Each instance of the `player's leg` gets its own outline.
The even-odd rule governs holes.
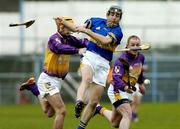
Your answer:
[[[21,84],[19,89],[20,91],[24,90],[28,90],[32,92],[36,97],[38,97],[40,93],[38,89],[38,87],[36,83],[34,78],[32,77],[30,78],[25,82]]]
[[[86,90],[88,89],[90,84],[92,81],[92,69],[89,65],[85,64],[82,64],[81,67],[81,72],[82,78],[81,83],[77,91],[77,98],[75,106],[75,114],[76,118],[80,117],[82,111],[85,105],[85,102],[87,98],[87,93],[86,95],[87,91]]]
[[[104,107],[103,107],[100,105],[99,104],[96,108],[96,113],[97,113],[103,116],[109,121],[112,126],[112,127],[117,128],[119,127],[119,124],[122,117],[121,114],[120,115],[114,107],[112,107],[112,110],[109,110]]]
[[[65,111],[66,113],[65,109],[65,105],[59,93],[57,93],[51,96],[49,94],[46,98],[50,104],[53,108],[55,112],[55,117],[53,127],[53,129],[63,129],[64,120],[65,116]]]
[[[87,105],[86,106],[82,114],[81,120],[79,126],[78,125],[77,129],[85,129],[86,126],[93,115],[95,111],[95,109],[97,105],[98,104],[102,94],[104,91],[104,87],[102,86],[100,86],[96,84],[93,85],[88,89],[90,94],[89,96],[89,100]]]
[[[41,96],[41,98],[46,99],[50,105],[49,105],[46,103],[41,103],[42,107],[47,115],[53,115],[54,111],[55,113],[55,117],[53,127],[53,129],[62,129],[63,127],[64,120],[65,114],[65,106],[63,101],[60,95],[61,83],[62,80],[61,79],[56,77],[52,77],[46,74],[47,73],[42,73],[39,78],[38,81],[38,88],[40,92]]]
[[[118,112],[122,115],[122,118],[119,124],[119,129],[129,129],[131,120],[132,112],[131,107],[129,103],[124,103],[122,104],[116,108]]]
[[[39,101],[42,109],[45,114],[49,117],[50,117],[54,116],[55,112],[53,108],[48,101],[40,97],[39,96]]]
[[[142,94],[140,92],[139,86],[141,85],[137,84],[135,85],[136,89],[136,90],[133,94],[133,100],[131,104],[132,110],[132,121],[134,122],[138,122],[138,110],[140,103],[141,105]]]
[[[110,84],[110,85],[108,89],[108,96],[115,109],[114,113],[116,114],[112,115],[112,123],[114,120],[114,126],[116,125],[118,127],[116,122],[117,122],[119,119],[119,129],[129,129],[130,122],[131,118],[132,112],[130,104],[130,102],[129,98],[133,97],[131,96],[133,95],[126,93],[128,92],[124,92],[119,90],[118,92],[114,92],[114,86]],[[116,121],[116,117],[117,117],[117,121]]]
[[[138,109],[141,102],[142,96],[136,95],[133,96],[133,101],[131,106],[132,108],[132,121],[137,122],[138,122]]]
[[[54,110],[48,102],[49,101],[47,101],[40,96],[40,91],[39,93],[38,87],[36,83],[34,78],[32,77],[30,78],[25,82],[20,85],[20,89],[19,89],[20,91],[24,90],[28,90],[32,92],[38,99],[43,111],[48,117],[52,117],[54,114]]]

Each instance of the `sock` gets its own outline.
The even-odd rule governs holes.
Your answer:
[[[101,108],[99,113],[101,114],[99,115],[103,115],[103,113],[106,109],[107,108],[103,107]]]
[[[33,84],[29,87],[28,87],[31,92],[36,96],[38,96],[40,93],[36,84],[35,82],[34,84]]]
[[[80,122],[77,128],[78,129],[86,129],[84,128],[88,125],[87,124],[81,121]]]

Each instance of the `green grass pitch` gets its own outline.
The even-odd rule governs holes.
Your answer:
[[[52,129],[53,118],[47,118],[43,113],[41,110],[40,106],[35,104],[36,105],[5,105],[7,106],[1,105],[0,108],[0,129]],[[140,108],[140,114],[139,112],[140,121],[137,123],[132,123],[131,125],[131,129],[180,129],[180,103],[153,103],[155,104],[149,103],[143,103]],[[76,129],[79,120],[75,118],[73,113],[74,109],[74,104],[70,103],[66,103],[67,112],[65,120],[64,129]],[[91,119],[91,120],[86,129],[113,129],[110,125],[106,119],[98,115]],[[111,108],[110,104],[108,103],[103,103],[106,107]]]

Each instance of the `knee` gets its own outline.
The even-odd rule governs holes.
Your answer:
[[[82,82],[87,83],[91,83],[92,81],[92,77],[88,75],[85,75],[84,77],[83,75]]]
[[[131,120],[132,116],[132,111],[128,111],[127,114],[128,119]]]
[[[131,120],[132,116],[132,112],[130,111],[126,111],[123,113],[123,117],[127,119]]]
[[[52,111],[49,111],[46,113],[49,118],[53,117],[55,113],[54,110],[50,110]]]
[[[56,111],[56,115],[59,115],[65,117],[66,113],[66,111],[65,107],[60,107],[62,108],[58,108]]]

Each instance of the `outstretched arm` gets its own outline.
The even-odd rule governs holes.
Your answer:
[[[100,34],[98,34],[94,32],[89,29],[84,27],[85,26],[77,26],[76,29],[76,31],[81,32],[86,34],[92,38],[102,43],[103,44],[107,44],[112,42],[113,41],[112,37],[108,36],[110,35],[104,36]]]

